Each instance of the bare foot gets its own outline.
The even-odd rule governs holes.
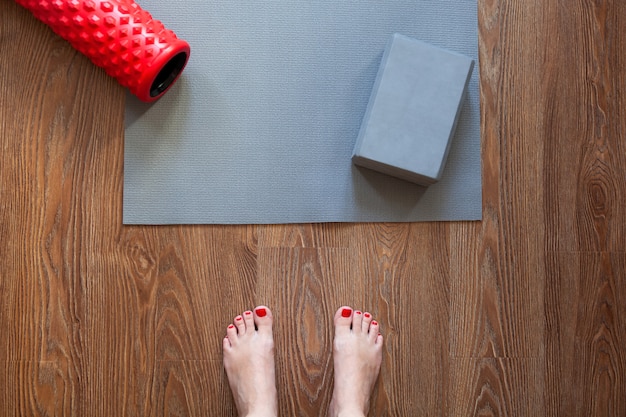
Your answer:
[[[275,377],[274,343],[272,329],[273,318],[270,309],[264,306],[260,306],[251,311],[247,311],[235,318],[234,323],[228,326],[223,342],[224,364],[239,416],[256,416],[261,417],[277,415],[277,397]]]
[[[334,370],[334,387],[333,396],[329,408],[329,416],[333,417],[356,416],[365,416],[369,408],[369,402],[372,391],[379,374],[382,358],[383,337],[379,333],[379,325],[372,317],[370,313],[364,313],[345,306],[338,309],[334,317],[335,333],[333,348]]]

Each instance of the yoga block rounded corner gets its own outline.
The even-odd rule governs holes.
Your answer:
[[[27,9],[38,19],[50,27],[53,31],[66,40],[77,50],[85,55],[93,62],[144,102],[154,102],[166,93],[179,77],[186,65],[190,55],[190,48],[187,42],[178,38],[175,33],[167,28],[132,0],[16,0],[16,2]]]

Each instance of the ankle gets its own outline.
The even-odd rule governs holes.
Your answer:
[[[260,411],[255,411],[247,414],[242,417],[276,417],[278,413],[268,410],[258,410]]]
[[[264,406],[256,407],[252,410],[243,416],[244,417],[276,417],[277,415],[277,408],[270,405],[266,405],[268,406]]]
[[[357,408],[352,408],[354,409],[348,409],[338,412],[337,417],[365,417],[365,415],[367,415]]]

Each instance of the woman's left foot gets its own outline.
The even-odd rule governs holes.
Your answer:
[[[273,320],[272,313],[267,306],[258,306],[252,311],[247,311],[235,318],[233,324],[229,325],[226,331],[226,336],[223,341],[224,364],[239,416],[277,416],[277,395],[275,377],[274,343],[272,328]]]

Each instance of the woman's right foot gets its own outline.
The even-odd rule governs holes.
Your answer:
[[[333,345],[334,375],[334,387],[332,399],[329,408],[329,416],[333,417],[356,416],[365,416],[369,408],[369,402],[372,391],[379,374],[382,358],[383,337],[379,332],[379,325],[372,317],[370,313],[354,310],[350,307],[345,306],[338,309],[334,317],[335,333]]]

